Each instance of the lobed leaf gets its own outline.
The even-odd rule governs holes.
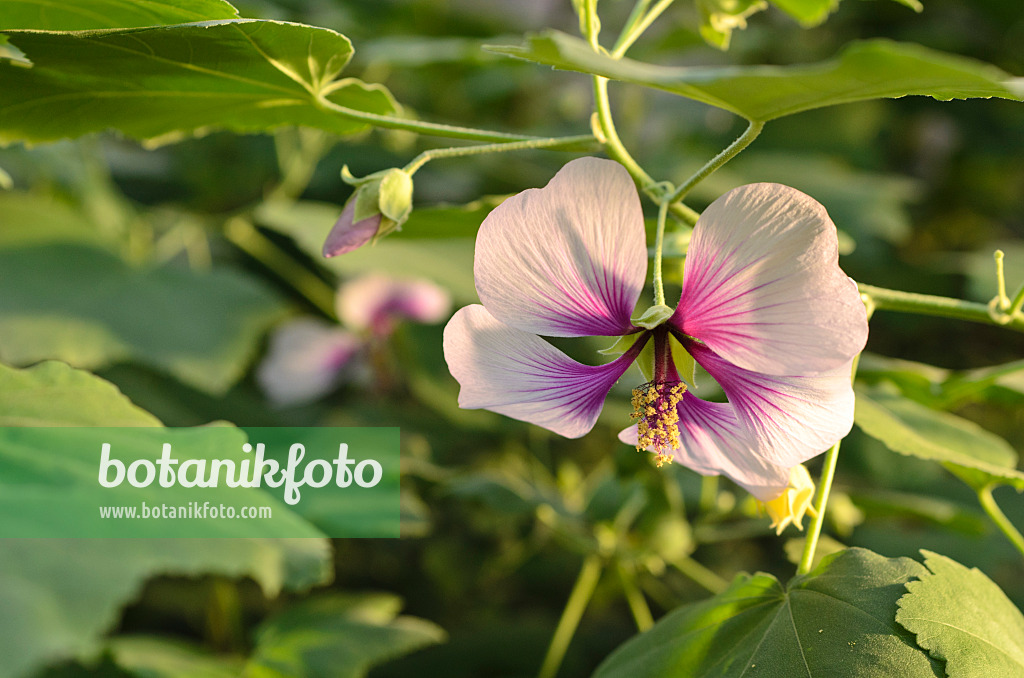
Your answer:
[[[995,97],[1019,101],[1024,100],[1024,83],[993,66],[967,58],[948,54],[913,44],[873,40],[852,43],[832,60],[815,64],[786,66],[674,67],[658,66],[597,53],[584,41],[556,31],[548,31],[531,37],[525,46],[490,46],[488,50],[562,69],[592,74],[667,91],[732,112],[750,120],[766,121],[812,109],[863,100],[920,95],[942,100]]]
[[[261,132],[285,125],[303,125],[342,135],[364,130],[367,124],[331,110],[331,104],[374,114],[392,114],[397,106],[385,88],[338,76],[351,57],[352,46],[346,37],[331,30],[284,22],[236,19],[157,27],[65,32],[12,30],[5,33],[33,64],[30,68],[0,58],[0,143],[52,141],[110,129],[156,144],[217,128],[238,132]]]
[[[78,0],[64,2],[54,2],[50,0],[5,0],[0,5],[0,29],[73,30],[140,27],[183,23],[210,20],[238,18],[238,12],[230,3],[220,0]]]
[[[847,549],[825,559],[810,574],[793,578],[786,587],[769,574],[739,575],[728,590],[708,600],[681,607],[667,615],[649,630],[623,644],[599,667],[593,678],[710,678],[735,678],[754,676],[762,678],[844,678],[899,675],[904,678],[935,678],[942,669],[914,644],[912,636],[895,623],[897,601],[906,583],[926,572],[924,567],[909,558],[888,559],[863,549]]]
[[[896,621],[910,632],[916,634],[918,644],[929,651],[934,658],[945,661],[945,675],[951,678],[988,678],[994,676],[1009,678],[1024,676],[1024,616],[992,581],[976,568],[969,569],[945,556],[922,550],[928,572],[921,574],[919,580],[906,583],[907,593],[899,599]]]

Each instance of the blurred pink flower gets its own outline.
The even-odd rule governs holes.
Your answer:
[[[433,283],[420,279],[400,279],[380,274],[368,274],[345,284],[339,290],[336,301],[336,309],[340,321],[349,328],[359,331],[367,330],[377,337],[387,336],[393,331],[396,323],[405,320],[431,324],[445,319],[451,313],[451,298],[447,292]]]
[[[369,342],[386,339],[401,321],[408,320],[423,323],[436,323],[447,317],[451,308],[450,295],[429,280],[399,279],[379,274],[369,274],[343,284],[336,295],[336,309],[341,325],[333,325],[319,319],[299,318],[280,326],[270,339],[268,351],[256,374],[258,382],[271,401],[278,406],[298,405],[311,402],[327,394],[341,382],[345,368],[364,360],[363,354],[370,349]]]
[[[444,349],[449,368],[460,384],[459,406],[487,409],[547,428],[566,437],[581,437],[594,426],[608,392],[649,343],[653,343],[654,379],[634,390],[635,425],[622,432],[619,438],[708,475],[725,474],[763,501],[778,497],[790,482],[790,468],[824,451],[850,431],[854,409],[849,368],[868,337],[866,315],[854,283],[838,268],[837,233],[824,208],[808,196],[779,184],[755,184],[731,190],[708,207],[695,226],[687,257],[681,299],[674,313],[665,308],[667,321],[637,326],[630,318],[646,279],[647,257],[642,210],[633,182],[620,164],[585,157],[566,164],[545,188],[528,190],[505,201],[481,225],[476,246],[475,281],[482,304],[459,309],[445,329]],[[620,358],[598,367],[579,364],[537,336],[635,336]],[[724,388],[728,403],[708,402],[695,397],[677,371],[672,338]]]
[[[314,401],[329,392],[338,385],[343,368],[362,349],[362,340],[355,335],[337,326],[313,318],[298,318],[279,327],[271,337],[267,354],[256,373],[257,380],[271,402],[279,406],[298,405]]]

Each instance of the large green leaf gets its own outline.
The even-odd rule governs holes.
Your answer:
[[[122,605],[136,596],[144,581],[159,573],[194,575],[210,572],[255,579],[270,596],[285,588],[302,589],[330,579],[330,550],[326,539],[242,539],[217,541],[214,548],[209,540],[81,539],[8,539],[0,550],[0,653],[0,678],[19,678],[46,664],[95,652],[101,636],[115,623]],[[160,423],[130,403],[114,386],[94,376],[59,363],[47,363],[22,371],[0,365],[0,426],[62,426],[81,425],[154,426]]]
[[[139,27],[233,18],[238,16],[237,9],[223,0],[101,0],[68,0],[60,3],[49,0],[5,0],[0,5],[0,30],[13,29],[72,30]]]
[[[408,617],[397,617],[402,602],[396,596],[385,594],[366,594],[357,596],[335,595],[312,599],[293,606],[263,626],[259,633],[254,653],[244,675],[248,678],[290,678],[297,675],[306,678],[361,678],[375,665],[445,639],[445,631],[425,620]]]
[[[186,383],[217,394],[224,391],[240,377],[257,349],[262,333],[283,315],[285,308],[272,292],[254,280],[224,269],[205,273],[175,268],[134,268],[109,252],[80,245],[53,245],[0,250],[0,354],[0,360],[20,366],[47,359],[61,359],[77,367],[94,368],[129,358],[167,371]]]
[[[302,125],[346,135],[366,128],[366,124],[330,110],[327,103],[378,114],[394,113],[395,102],[384,88],[338,77],[353,52],[347,37],[326,29],[281,22],[238,19],[158,27],[74,32],[6,31],[11,40],[34,63],[31,68],[0,59],[0,143],[50,141],[113,128],[141,140],[171,141],[185,134],[219,128],[239,132],[260,132],[286,125]]]
[[[114,385],[86,372],[72,368],[62,362],[45,362],[28,369],[16,369],[0,364],[0,426],[161,426],[160,422],[150,414],[132,404]]]
[[[878,40],[852,43],[834,60],[811,65],[727,67],[662,67],[596,53],[585,41],[554,31],[549,31],[530,38],[525,47],[488,47],[493,51],[562,69],[589,73],[664,90],[733,112],[748,119],[764,121],[816,108],[870,99],[922,95],[942,100],[996,97],[1020,101],[1024,95],[1024,84],[997,68],[971,59],[943,53],[917,45]]]
[[[946,676],[950,678],[1024,678],[1024,616],[992,581],[976,568],[969,569],[944,556],[922,550],[929,573],[921,574],[920,579],[906,584],[907,592],[898,602],[897,622],[916,635],[918,644],[930,651],[933,657],[945,661]]]
[[[186,539],[154,540],[138,539],[6,539],[0,553],[0,633],[0,678],[17,678],[40,666],[73,657],[86,657],[98,651],[101,636],[117,621],[121,606],[137,596],[145,580],[163,572],[185,577],[213,573],[236,577],[252,576],[268,595],[274,595],[283,587],[302,589],[329,580],[329,544],[323,539],[234,539],[226,540]]]
[[[923,566],[907,558],[888,559],[863,549],[849,549],[828,557],[810,574],[793,578],[785,587],[770,574],[739,575],[725,592],[705,601],[682,607],[665,616],[648,631],[623,644],[598,668],[594,678],[734,678],[757,676],[763,678],[861,678],[898,675],[904,678],[935,678],[942,669],[914,644],[913,637],[895,623],[896,604],[907,582],[926,573]]]
[[[945,412],[936,411],[883,388],[863,388],[858,386],[854,422],[867,434],[879,440],[895,452],[941,463],[966,472],[957,474],[973,485],[979,486],[990,482],[1009,484],[1024,490],[1024,474],[1016,470],[1017,453],[1006,441],[969,421]]]

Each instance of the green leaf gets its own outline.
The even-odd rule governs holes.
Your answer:
[[[238,132],[261,132],[285,125],[302,125],[345,135],[365,129],[367,125],[331,110],[327,103],[376,114],[394,113],[395,103],[385,88],[338,77],[353,52],[347,37],[333,31],[298,24],[240,19],[160,27],[74,32],[8,31],[8,35],[35,65],[26,69],[0,59],[0,143],[51,141],[114,128],[133,138],[159,143],[177,140],[187,134],[223,129]]]
[[[289,678],[293,676],[308,678],[362,678],[373,666],[421,648],[445,641],[445,632],[432,623],[421,619],[397,616],[402,601],[395,596],[387,594],[365,594],[356,596],[339,595],[325,596],[305,601],[289,608],[261,628],[253,656],[244,673],[249,678]]]
[[[7,539],[0,550],[0,658],[0,678],[16,678],[57,660],[90,655],[98,649],[101,636],[116,622],[121,606],[136,596],[145,580],[158,573],[189,575],[211,572],[232,576],[251,576],[271,596],[284,588],[303,589],[330,579],[331,557],[328,542],[322,539],[243,539],[219,541],[214,549],[208,540],[161,540],[157,549],[151,540],[127,539]],[[0,365],[0,426],[160,426],[158,421],[133,405],[114,386],[94,376],[53,361],[20,371]]]
[[[0,620],[0,678],[16,678],[46,664],[74,657],[89,657],[99,649],[101,636],[115,625],[121,606],[136,597],[146,579],[163,572],[185,577],[213,573],[234,577],[250,576],[271,596],[284,587],[301,590],[330,579],[330,552],[326,539],[234,539],[217,541],[215,549],[208,539],[160,539],[159,546],[147,539],[7,539],[0,551],[0,606],[5,611]]]
[[[940,667],[915,645],[912,636],[895,623],[896,603],[907,582],[926,573],[923,566],[907,558],[888,559],[863,549],[849,549],[824,559],[810,574],[793,578],[786,587],[769,574],[739,575],[726,591],[706,601],[684,606],[668,614],[649,630],[620,646],[598,669],[594,678],[707,678],[735,678],[757,676],[761,678],[845,678],[898,675],[904,678],[934,678],[942,673]]]
[[[987,678],[995,676],[1011,678],[1024,676],[1024,616],[1007,598],[997,585],[976,568],[969,569],[944,556],[922,550],[928,572],[921,575],[920,580],[906,583],[907,593],[899,599],[896,621],[909,631],[916,634],[918,644],[929,651],[934,658],[945,661],[946,675],[950,678]]]
[[[21,366],[46,359],[61,359],[76,367],[93,368],[125,360],[136,360],[170,373],[186,383],[213,393],[224,393],[243,373],[257,349],[260,337],[286,310],[276,296],[254,280],[224,269],[205,273],[173,268],[134,268],[108,252],[84,246],[57,244],[45,246],[0,250],[0,341],[0,360]]]
[[[936,411],[881,388],[863,388],[858,385],[854,421],[867,434],[879,440],[894,452],[927,460],[941,462],[973,485],[980,481],[982,486],[991,482],[1010,484],[1024,490],[1024,474],[1016,470],[1017,453],[1005,440],[969,421],[948,413]]]
[[[0,231],[0,249],[57,242],[76,242],[114,249],[114,239],[103,232],[102,228],[84,215],[83,211],[53,197],[42,194],[15,192],[1,192],[0,197],[0,212],[3,216],[3,227]]]
[[[827,18],[838,6],[840,0],[771,0],[772,4],[788,14],[799,22],[805,27],[812,27],[824,22]]]
[[[191,678],[237,678],[241,672],[243,661],[236,657],[211,654],[192,644],[155,637],[135,636],[119,636],[110,641],[106,648],[118,666],[127,669],[140,678],[180,678],[184,676]]]
[[[222,0],[147,0],[143,3],[136,0],[72,0],[57,3],[50,0],[5,0],[0,6],[0,29],[73,30],[140,27],[222,19],[238,18],[238,11],[230,4]]]
[[[748,119],[764,121],[816,108],[871,99],[921,95],[943,100],[996,97],[1020,101],[1024,95],[1024,84],[997,68],[968,58],[943,53],[913,44],[876,40],[851,43],[835,60],[810,65],[729,67],[662,67],[596,53],[583,41],[555,31],[534,35],[524,47],[487,47],[492,51],[563,69],[593,74],[668,91],[735,113]]]
[[[61,362],[45,362],[26,369],[16,369],[0,364],[0,426],[161,426],[160,422],[150,414],[137,407],[112,384],[84,371],[73,368]]]

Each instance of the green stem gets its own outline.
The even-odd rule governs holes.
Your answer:
[[[858,283],[858,287],[862,295],[866,295],[876,310],[886,310],[953,318],[1006,327],[1019,331],[1024,331],[1024,317],[1001,314],[994,315],[986,304],[930,295],[912,293],[881,288]]]
[[[337,318],[334,306],[335,291],[326,283],[283,252],[271,241],[261,234],[251,223],[240,217],[233,217],[226,222],[224,232],[226,238],[239,248],[260,262],[289,284],[330,318]]]
[[[603,567],[602,559],[594,553],[586,557],[558,624],[538,674],[538,678],[555,678],[569,645],[600,578]]]
[[[824,520],[826,507],[835,470],[840,446],[840,442],[836,442],[827,452],[825,458],[819,485],[818,495],[815,500],[814,507],[817,513],[813,518],[808,528],[808,532],[805,541],[802,557],[797,570],[797,574],[806,574],[811,570],[817,545]]]
[[[617,568],[624,594],[636,624],[638,631],[642,632],[652,627],[654,623],[653,616],[643,594],[635,584],[624,566],[620,563]]]
[[[718,498],[719,476],[714,475],[712,476],[702,476],[699,500],[700,511],[705,514],[709,514],[718,509]]]
[[[1013,300],[1007,313],[1009,317],[1014,318],[1018,316],[1024,306],[1024,283],[1022,283]]]
[[[361,111],[342,106],[321,96],[318,100],[319,105],[337,114],[350,119],[361,121],[376,127],[406,131],[435,136],[496,143],[535,140],[540,138],[527,135],[499,132],[413,120],[382,115]]]
[[[1024,555],[1024,537],[1009,520],[1001,510],[993,497],[992,492],[994,485],[990,484],[985,486],[978,491],[979,500],[983,508],[991,519],[1017,549]]]
[[[617,133],[612,116],[608,96],[608,79],[600,76],[593,76],[595,107],[599,127],[603,137],[602,141],[607,155],[625,167],[641,190],[661,204],[665,196],[658,194],[659,184],[638,164],[625,147]],[[683,222],[691,225],[695,224],[699,214],[681,202],[675,202],[667,208]]]
[[[690,557],[684,557],[671,561],[671,564],[675,567],[684,575],[714,595],[720,593],[728,588],[729,582],[724,579],[714,572]]]
[[[665,225],[669,202],[666,200],[659,205],[655,243],[654,260],[653,281],[655,297],[655,305],[665,305],[665,295],[663,281],[662,263],[663,257],[663,248]]]
[[[414,173],[429,161],[441,158],[459,157],[473,155],[521,150],[540,149],[573,151],[583,149],[597,141],[593,135],[578,135],[577,136],[550,138],[540,138],[523,141],[446,148],[430,149],[421,153],[402,169],[410,175]]]
[[[764,126],[764,122],[751,120],[746,130],[731,144],[706,164],[677,189],[669,199],[672,203],[681,200],[699,183],[716,171],[751,144],[760,134]]]
[[[621,58],[632,45],[661,14],[671,5],[674,0],[662,0],[646,14],[642,14],[651,0],[639,0],[627,24],[612,50],[611,54],[612,58]]]

